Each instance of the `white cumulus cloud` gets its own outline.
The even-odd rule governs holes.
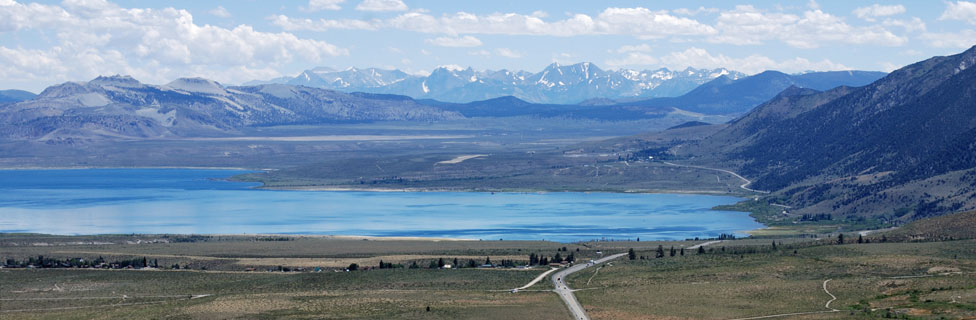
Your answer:
[[[369,21],[353,19],[332,20],[326,19],[322,19],[312,20],[314,19],[293,18],[283,15],[273,15],[267,18],[273,24],[287,31],[311,31],[324,32],[330,30],[375,30],[380,28],[378,21]]]
[[[495,50],[495,51],[498,56],[509,58],[520,58],[524,55],[521,53],[508,48],[499,48]]]
[[[231,29],[208,25],[197,25],[188,11],[171,8],[159,9],[123,8],[106,1],[65,0],[61,5],[25,4],[9,1],[0,4],[0,31],[34,30],[56,34],[47,47],[30,49],[0,45],[0,78],[7,79],[15,78],[45,79],[49,82],[86,79],[103,74],[130,74],[142,80],[160,83],[184,76],[206,76],[222,82],[234,83],[259,77],[280,76],[274,67],[297,60],[317,62],[326,57],[348,54],[348,50],[322,41],[300,38],[288,32],[271,33],[258,31],[247,25],[239,25]]]
[[[341,10],[343,7],[339,6],[347,0],[309,0],[307,10],[311,11],[330,10]]]
[[[839,17],[820,10],[808,10],[799,15],[777,12],[768,12],[746,5],[720,13],[716,26],[719,32],[709,40],[713,42],[741,45],[758,44],[771,40],[777,40],[798,48],[815,48],[827,43],[868,44],[891,46],[899,46],[908,43],[907,37],[897,35],[878,25],[861,27],[852,26]]]
[[[853,10],[853,14],[859,18],[869,21],[874,21],[878,17],[892,16],[906,12],[905,6],[899,4],[895,5],[888,5],[872,4],[874,5],[863,7],[859,7]]]
[[[729,68],[749,74],[753,74],[768,70],[775,70],[790,73],[809,71],[850,70],[850,68],[842,64],[835,63],[829,60],[813,61],[800,57],[778,61],[762,55],[756,54],[740,58],[729,57],[723,54],[713,55],[704,49],[694,47],[681,51],[673,52],[659,58],[660,64],[673,70],[680,70],[688,67],[701,68]]]
[[[927,42],[930,46],[940,48],[969,48],[976,45],[976,30],[968,29],[957,32],[933,33],[926,33],[921,35],[920,38]]]
[[[688,16],[692,16],[704,13],[705,14],[713,14],[721,11],[717,8],[707,8],[703,6],[698,7],[700,8],[694,9],[682,8],[671,10],[676,14]]]
[[[229,18],[231,15],[229,11],[225,8],[221,6],[219,6],[207,12],[210,14],[218,17],[225,18]]]
[[[922,31],[926,31],[926,25],[920,18],[916,17],[912,17],[911,19],[885,19],[882,23],[882,25],[887,26],[891,26],[900,27],[909,32]]]
[[[422,11],[407,12],[386,20],[310,20],[294,19],[281,15],[271,17],[272,23],[288,30],[302,30],[321,31],[346,26],[350,28],[374,29],[387,28],[424,33],[453,35],[464,34],[489,34],[555,36],[563,37],[585,35],[630,35],[640,38],[652,39],[673,36],[693,36],[710,35],[716,32],[714,28],[693,19],[671,15],[664,11],[656,11],[645,8],[608,8],[596,15],[575,14],[566,19],[547,21],[544,15],[536,13],[531,15],[512,13],[502,13],[480,14],[461,12],[436,16]],[[309,23],[293,23],[296,21],[304,21]]]
[[[474,47],[481,46],[482,42],[478,39],[472,36],[464,36],[462,37],[439,37],[425,40],[426,43],[438,46],[447,47]]]
[[[957,20],[966,21],[971,24],[976,24],[976,2],[960,1],[955,2],[947,2],[947,7],[938,20]]]
[[[360,4],[356,6],[356,10],[365,11],[404,11],[408,9],[407,5],[400,0],[363,0]]]

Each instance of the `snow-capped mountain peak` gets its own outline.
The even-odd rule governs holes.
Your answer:
[[[595,98],[623,99],[679,96],[706,82],[721,76],[726,76],[735,79],[745,76],[740,73],[722,68],[712,70],[689,68],[679,71],[662,68],[655,70],[605,70],[590,62],[582,62],[570,65],[553,62],[539,72],[515,71],[510,70],[480,71],[451,64],[438,66],[426,75],[412,75],[399,70],[391,70],[372,68],[348,68],[341,71],[331,68],[321,67],[308,70],[287,81],[288,84],[310,86],[350,92],[359,91],[363,92],[406,95],[416,98],[426,98],[452,102],[466,102],[512,95],[524,100],[540,103],[572,103]]]

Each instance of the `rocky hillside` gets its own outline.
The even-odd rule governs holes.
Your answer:
[[[693,112],[707,114],[743,114],[758,105],[769,100],[785,89],[792,87],[804,88],[818,90],[828,90],[840,86],[862,86],[873,82],[885,76],[884,72],[850,71],[814,72],[796,75],[791,75],[775,71],[768,71],[755,75],[738,79],[723,76],[702,85],[679,97],[652,99],[632,102],[626,105],[649,107],[671,107]]]
[[[797,208],[796,213],[832,213],[836,216],[868,217],[884,220],[907,220],[976,208],[976,67],[976,47],[960,54],[933,58],[904,67],[869,85],[856,88],[842,87],[823,92],[791,88],[702,141],[672,149],[683,157],[738,166],[739,173],[754,180],[752,188],[775,191],[772,196]]]
[[[7,138],[58,141],[97,138],[143,138],[186,137],[233,134],[243,127],[297,124],[317,124],[346,121],[406,120],[440,120],[462,118],[460,114],[418,104],[406,97],[356,95],[321,89],[277,84],[235,87],[225,87],[211,80],[196,78],[179,79],[166,85],[147,85],[127,76],[102,77],[86,82],[71,82],[49,87],[34,99],[8,105],[0,110],[0,136]]]

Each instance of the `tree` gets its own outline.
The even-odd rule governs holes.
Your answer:
[[[887,242],[887,239],[885,235],[882,235],[881,242]]]
[[[682,248],[680,250],[680,256],[684,256],[685,252],[685,250],[686,249]]]
[[[472,259],[469,259],[468,263],[467,264],[468,267],[473,268],[477,267],[477,266],[476,262]]]
[[[840,233],[837,238],[837,243],[840,244],[844,244],[844,237],[842,233]]]
[[[571,253],[566,257],[566,261],[569,262],[573,262],[575,261],[575,257],[573,253]]]
[[[461,267],[458,262],[458,260],[459,259],[455,258],[453,260],[453,267],[458,268],[460,268]]]
[[[698,252],[696,253],[700,254],[704,254],[705,252],[704,246],[699,246],[698,248]]]
[[[492,264],[490,258],[491,257],[486,257],[485,265],[490,265]]]
[[[530,253],[529,258],[529,264],[532,265],[537,265],[539,264],[539,260],[538,256],[534,253]]]
[[[563,260],[562,256],[557,252],[553,259],[553,262],[557,263],[561,263]]]
[[[865,242],[864,241],[863,236],[859,234],[857,242],[858,243],[860,244]]]
[[[431,260],[428,266],[428,269],[435,269],[439,268],[438,263],[438,262],[439,261]]]
[[[636,253],[634,249],[632,248],[630,248],[628,252],[628,256],[629,260],[635,260],[636,258]]]
[[[443,268],[445,266],[445,262],[444,262],[443,258],[439,258],[437,264],[438,268]]]
[[[772,248],[774,251],[777,250],[777,246],[775,241],[773,241],[772,244]]]
[[[659,245],[656,251],[656,258],[660,258],[664,257],[664,250],[662,245]]]
[[[357,271],[359,269],[359,265],[355,263],[351,263],[347,268],[347,270],[352,271]]]
[[[409,267],[409,269],[419,269],[420,267],[417,263],[416,261],[413,261]]]
[[[676,251],[674,247],[672,246],[671,246],[669,254],[672,258],[673,257],[676,255]]]

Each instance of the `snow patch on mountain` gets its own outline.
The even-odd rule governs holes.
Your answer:
[[[225,96],[229,94],[222,85],[212,80],[200,78],[181,78],[168,83],[166,87],[187,92],[198,93],[213,95],[218,95]]]
[[[679,96],[704,83],[721,76],[737,79],[745,75],[724,68],[710,70],[689,68],[681,71],[663,69],[638,71],[625,69],[613,70],[604,70],[589,61],[570,65],[552,63],[538,73],[505,70],[491,71],[477,71],[456,65],[441,65],[425,75],[409,74],[403,71],[372,68],[361,69],[352,67],[339,71],[331,68],[321,67],[308,70],[286,82],[292,85],[300,85],[352,92],[362,92],[405,95],[420,99],[433,99],[450,102],[468,102],[512,95],[525,100],[538,103],[574,103],[595,98],[607,98],[611,99],[644,97],[648,98]]]

